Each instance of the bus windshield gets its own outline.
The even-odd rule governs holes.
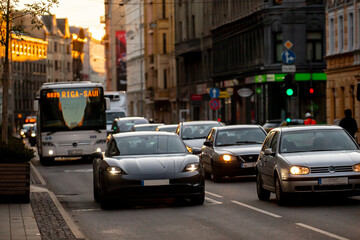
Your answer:
[[[77,130],[97,130],[106,129],[105,109],[105,105],[102,88],[96,87],[81,87],[79,88],[63,88],[45,89],[40,92],[40,103],[41,131],[46,132],[68,131]]]

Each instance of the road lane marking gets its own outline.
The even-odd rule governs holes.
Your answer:
[[[71,211],[76,212],[88,212],[97,211],[101,211],[101,209],[97,208],[93,208],[95,209],[76,209]]]
[[[218,201],[215,200],[207,197],[205,197],[205,201],[206,200],[210,202],[212,203],[208,205],[215,205],[222,204],[222,202]]]
[[[238,205],[254,210],[265,214],[276,218],[281,218],[282,216],[275,214],[272,213],[258,208],[252,206],[236,201],[232,200],[231,202],[232,202]]]
[[[215,194],[216,193],[210,193],[212,192],[205,191],[205,193],[219,198],[223,198],[223,196]]]
[[[64,170],[65,173],[83,173],[92,172],[93,171],[92,167],[91,169],[85,169],[71,170]]]
[[[297,225],[311,230],[325,235],[330,237],[333,238],[341,240],[349,240],[349,239],[339,236],[335,234],[330,233],[314,227],[301,223],[294,223]]]

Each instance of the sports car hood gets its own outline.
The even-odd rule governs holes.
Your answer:
[[[124,170],[127,174],[131,175],[138,174],[170,174],[182,172],[186,165],[190,163],[195,163],[199,162],[198,156],[187,154],[177,155],[171,154],[173,155],[156,155],[158,156],[150,155],[142,155],[131,157],[121,158],[117,158],[117,160],[109,162],[110,165],[114,166],[115,164]]]
[[[315,152],[293,153],[287,153],[281,155],[292,165],[299,165],[312,167],[316,167],[336,165],[340,165],[344,166],[349,165],[354,165],[360,162],[360,151],[327,151],[325,152]]]
[[[206,138],[201,138],[203,139],[195,139],[183,140],[183,141],[187,146],[192,148],[195,147],[200,148],[202,147],[204,142],[205,142]]]
[[[261,144],[252,144],[250,145],[240,145],[222,146],[216,147],[216,151],[217,151],[222,154],[229,153],[235,155],[246,155],[259,154],[262,146]]]

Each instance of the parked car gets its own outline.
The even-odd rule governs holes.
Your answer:
[[[165,125],[162,123],[148,123],[146,124],[135,124],[132,129],[132,131],[156,131],[156,128],[159,126]]]
[[[216,121],[190,121],[188,122],[180,122],[177,127],[176,132],[182,139],[188,148],[189,148],[193,149],[194,147],[198,149],[201,149],[206,138],[213,127],[221,126],[225,125],[223,123]]]
[[[171,132],[175,132],[178,125],[179,124],[169,124],[167,125],[161,125],[156,128],[156,131],[162,131]]]
[[[22,126],[20,131],[20,135],[22,138],[26,138],[29,137],[29,132],[28,132],[31,128],[32,127],[34,126],[34,123],[25,123],[27,124],[23,124],[23,126]]]
[[[316,193],[328,193],[345,194],[351,196],[356,195],[360,195],[360,151],[359,147],[352,137],[343,129],[337,126],[314,125],[310,126],[298,126],[277,128],[270,131],[265,139],[256,165],[257,175],[257,192],[259,200],[269,200],[271,192],[274,192],[279,205],[287,204],[289,196],[297,194]]]
[[[301,125],[304,125],[304,120],[302,119],[290,119],[290,121],[285,120],[281,122],[280,126],[279,124],[280,127],[285,126]]]
[[[35,146],[36,142],[36,123],[33,125],[34,126],[30,128],[29,133],[29,142],[31,146]]]
[[[94,200],[100,201],[102,208],[107,208],[115,198],[117,203],[122,200],[126,200],[146,198],[188,198],[194,204],[203,204],[204,200],[205,179],[204,174],[197,155],[190,154],[186,148],[180,137],[173,133],[161,132],[129,132],[110,136],[108,144],[105,153],[96,152],[92,154],[93,162],[93,178]]]
[[[118,118],[114,119],[112,125],[110,133],[117,134],[115,133],[126,132],[130,132],[135,124],[146,124],[150,122],[145,118],[141,117],[121,117],[123,118]]]
[[[284,121],[280,119],[275,119],[273,120],[267,120],[265,124],[262,126],[265,130],[267,133],[274,128],[281,126],[279,125]]]
[[[200,156],[200,160],[204,168],[206,177],[210,177],[212,175],[214,182],[220,181],[222,177],[227,176],[250,175],[255,175],[255,165],[260,152],[261,147],[267,133],[260,125],[233,125],[231,126],[214,127],[209,134],[202,148]]]

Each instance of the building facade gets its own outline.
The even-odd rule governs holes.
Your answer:
[[[127,86],[127,112],[129,116],[146,116],[145,90],[145,78],[144,47],[145,43],[144,38],[144,5],[143,1],[129,0],[124,2],[125,8],[125,32],[118,32],[118,38],[122,39],[125,38],[126,48],[126,64]]]
[[[217,1],[213,3],[218,14],[213,15],[212,45],[213,53],[213,77],[214,85],[226,93],[221,100],[220,117],[227,123],[256,123],[263,124],[266,120],[277,119],[284,119],[289,116],[293,118],[304,118],[305,112],[311,112],[319,123],[326,123],[326,99],[325,95],[326,77],[324,73],[325,63],[324,55],[325,51],[325,10],[323,1],[257,1]],[[294,86],[294,94],[290,97],[286,95],[284,79],[288,74]],[[314,89],[313,95],[309,91],[310,87]]]
[[[344,116],[344,109],[351,109],[354,117],[358,123],[360,118],[359,103],[356,99],[357,84],[360,80],[360,2],[352,0],[343,1],[337,0],[327,1],[326,10],[326,30],[327,42],[326,55],[327,65],[326,72],[328,79],[326,88],[327,104],[327,122],[331,124],[338,123]]]
[[[170,123],[174,123],[178,122],[177,111],[176,65],[175,54],[175,23],[174,19],[175,9],[175,4],[168,4],[168,2],[161,0],[155,0],[153,1],[145,0],[144,5],[144,19],[145,49],[144,60],[145,58],[146,111],[146,117],[157,122]]]

